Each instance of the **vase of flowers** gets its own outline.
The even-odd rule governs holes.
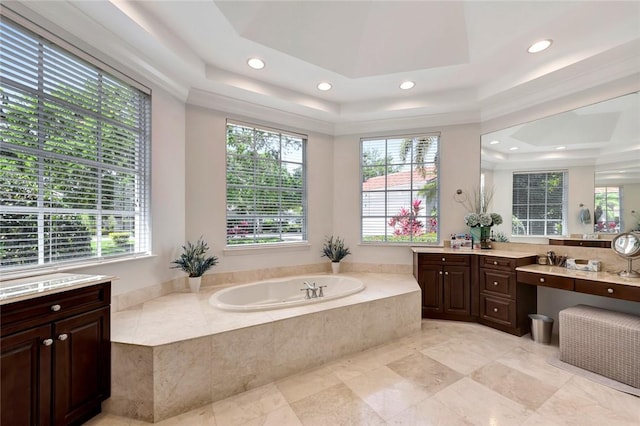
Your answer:
[[[483,249],[491,249],[490,240],[491,226],[501,224],[503,221],[501,216],[496,213],[483,213],[469,212],[465,217],[465,224],[470,227],[470,232],[473,238],[473,243],[475,248],[476,243],[479,242],[480,248]]]
[[[469,227],[473,240],[473,246],[479,245],[481,249],[491,249],[490,239],[492,226],[502,224],[503,220],[500,214],[487,212],[488,207],[493,197],[493,190],[485,188],[476,188],[472,193],[470,198],[465,197],[462,203],[469,211],[465,216],[465,224]]]

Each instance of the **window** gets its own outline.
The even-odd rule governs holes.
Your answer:
[[[149,247],[149,175],[150,95],[85,60],[58,45],[65,43],[50,36],[55,43],[3,17],[0,27],[1,44],[0,51],[0,136],[0,265],[4,271],[45,267],[66,262],[89,261],[101,258],[148,253]]]
[[[428,134],[412,137],[402,137],[367,139],[361,139],[361,238],[363,242],[406,243],[434,243],[438,242],[438,156],[439,134]]]
[[[613,233],[619,233],[624,227],[621,222],[622,188],[618,187],[595,187],[594,231],[604,233],[608,232]]]
[[[563,171],[513,173],[512,224],[512,235],[546,236],[557,235],[563,235],[563,231],[566,227],[566,197],[567,173]]]
[[[226,187],[227,209],[227,245],[232,246],[244,244],[275,244],[306,241],[306,175],[305,160],[306,136],[239,123],[227,122],[227,180]]]

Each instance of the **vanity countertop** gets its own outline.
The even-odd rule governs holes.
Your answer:
[[[518,259],[539,255],[533,253],[503,250],[496,250],[492,249],[488,250],[477,250],[453,249],[446,247],[429,247],[426,246],[422,247],[411,247],[411,249],[414,253],[437,254],[450,254],[491,256]]]
[[[640,278],[628,278],[622,277],[613,272],[606,271],[594,272],[569,269],[562,267],[545,265],[531,264],[532,265],[521,266],[516,268],[517,271],[527,272],[551,275],[563,277],[595,281],[606,283],[626,285],[640,288]]]
[[[16,279],[0,281],[0,305],[6,304],[41,296],[89,286],[114,280],[114,276],[65,273],[57,273]]]

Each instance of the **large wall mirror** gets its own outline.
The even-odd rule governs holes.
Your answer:
[[[611,239],[618,233],[640,230],[640,94],[636,92],[598,103],[483,135],[481,139],[481,155],[482,187],[493,192],[491,210],[501,214],[505,220],[494,232],[514,242],[546,243],[551,239]]]

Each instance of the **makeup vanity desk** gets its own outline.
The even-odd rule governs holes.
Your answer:
[[[627,278],[621,277],[614,273],[604,271],[598,272],[592,272],[566,269],[562,267],[532,264],[530,265],[516,267],[517,281],[528,285],[550,287],[565,290],[631,301],[640,302],[640,278]]]

